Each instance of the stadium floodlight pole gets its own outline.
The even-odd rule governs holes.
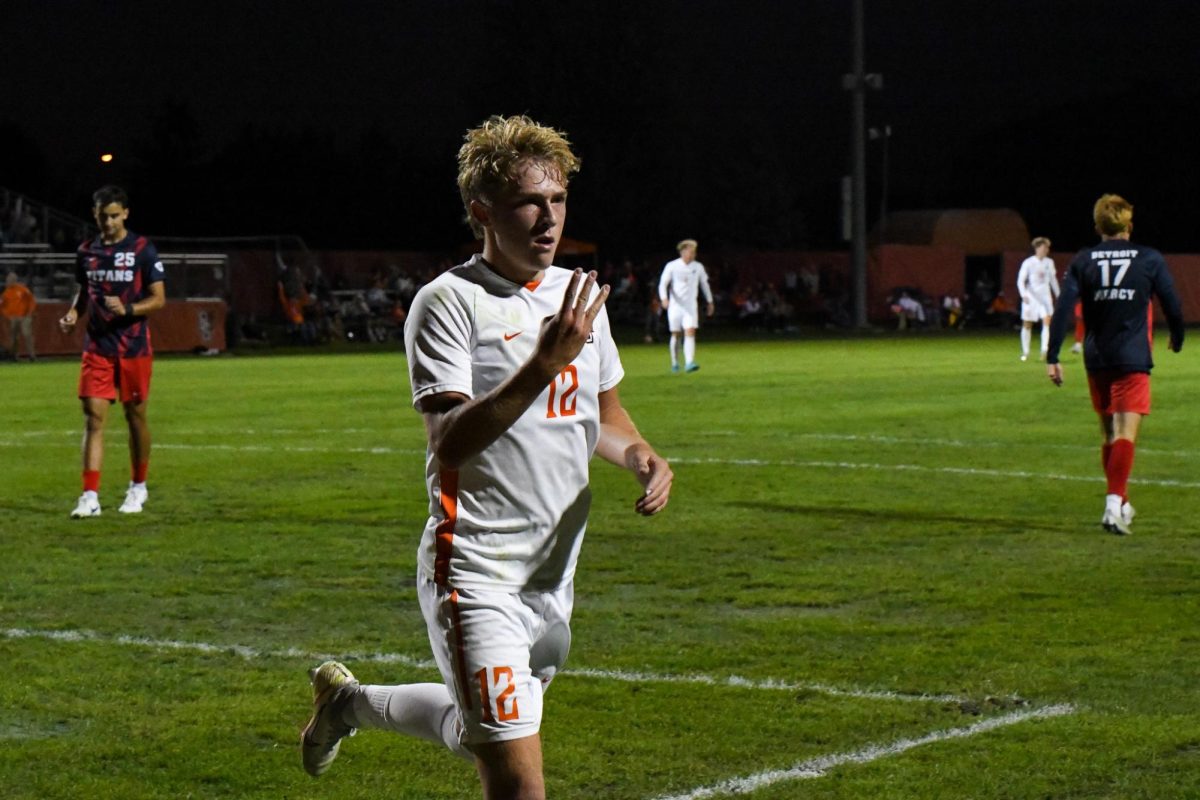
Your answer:
[[[851,146],[853,163],[851,224],[852,242],[852,272],[854,291],[854,319],[856,327],[868,327],[867,311],[866,172],[865,95],[867,88],[882,89],[882,75],[865,73],[864,15],[863,0],[854,0],[852,33],[853,47],[852,72],[843,76],[842,87],[852,93],[852,127]]]

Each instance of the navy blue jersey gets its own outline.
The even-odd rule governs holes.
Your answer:
[[[145,317],[114,315],[105,307],[104,298],[109,295],[119,298],[123,305],[129,305],[147,297],[149,284],[164,281],[164,270],[155,247],[147,238],[128,232],[125,238],[114,244],[103,244],[98,236],[82,243],[76,252],[76,279],[88,296],[87,325],[84,350],[109,357],[129,358],[152,355],[150,334]]]
[[[1087,371],[1150,372],[1153,366],[1151,352],[1152,298],[1156,295],[1161,303],[1169,325],[1172,339],[1182,344],[1184,332],[1181,306],[1163,256],[1156,250],[1121,239],[1110,239],[1080,251],[1069,264],[1052,322],[1047,361],[1056,364],[1075,300],[1081,299],[1086,336],[1084,350]]]

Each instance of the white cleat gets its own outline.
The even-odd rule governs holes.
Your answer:
[[[1020,357],[1020,361],[1025,362],[1028,360],[1028,354],[1022,354]]]
[[[356,733],[356,729],[349,726],[342,719],[342,713],[346,705],[352,698],[359,685],[350,671],[343,665],[335,661],[327,661],[309,672],[314,695],[312,716],[301,734],[302,763],[305,771],[316,778],[326,771],[337,757],[341,740]]]
[[[118,511],[127,514],[141,513],[143,509],[144,504],[148,498],[148,492],[144,484],[139,485],[131,482],[124,500]]]
[[[71,518],[82,518],[100,516],[102,512],[97,495],[93,492],[85,492],[79,497],[76,508],[70,513]]]
[[[1078,355],[1078,354],[1082,353],[1082,345],[1078,342],[1073,345],[1071,349],[1071,353]]]
[[[1136,512],[1132,505],[1123,501],[1118,495],[1110,495],[1106,501],[1106,507],[1101,522],[1102,526],[1106,530],[1117,535],[1132,535],[1131,524]]]

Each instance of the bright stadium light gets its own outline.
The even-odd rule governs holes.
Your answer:
[[[101,162],[106,163],[111,163],[114,159],[113,154],[109,153],[105,153],[100,156]]]

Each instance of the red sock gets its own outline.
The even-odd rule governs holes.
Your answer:
[[[100,484],[100,470],[83,470],[82,475],[84,491],[90,491],[97,492]]]
[[[1127,486],[1134,459],[1134,442],[1126,439],[1117,439],[1112,442],[1106,470],[1106,474],[1108,486],[1107,494],[1117,494],[1127,501]]]
[[[134,483],[145,483],[148,470],[148,462],[141,462],[132,465],[131,478]]]
[[[1082,318],[1076,320],[1075,327],[1075,333],[1074,338],[1076,343],[1082,343],[1085,336],[1085,330]]]
[[[1102,467],[1106,475],[1108,474],[1108,466],[1112,449],[1112,445],[1108,443],[1102,444]]]

